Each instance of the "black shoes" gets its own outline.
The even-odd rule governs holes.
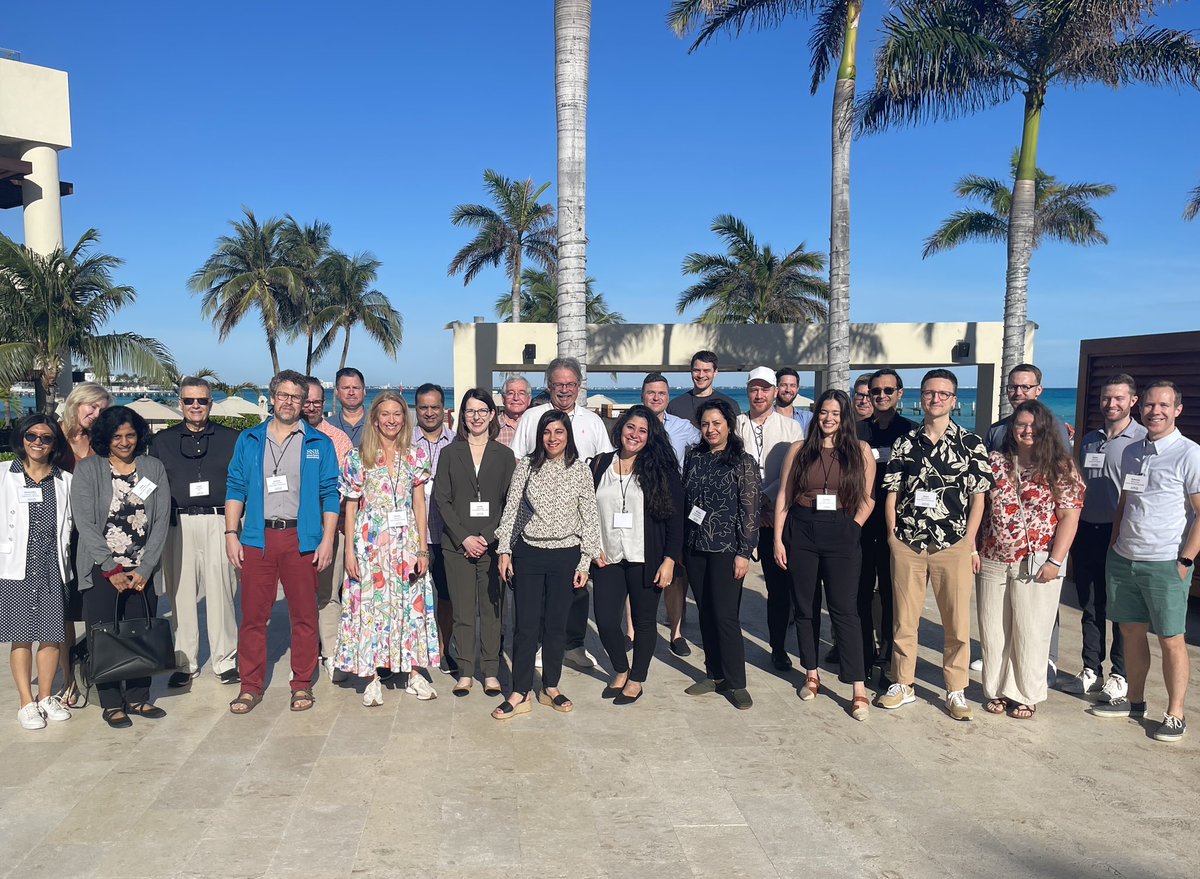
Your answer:
[[[638,693],[633,696],[628,696],[621,692],[614,698],[613,705],[629,705],[634,703],[640,699],[644,692],[644,689],[639,689]]]
[[[691,655],[691,648],[683,637],[679,637],[670,641],[670,649],[673,654],[679,657],[687,657]]]
[[[221,683],[226,685],[239,683],[241,680],[239,671],[235,668],[233,668],[219,674],[218,677]]]
[[[772,665],[776,670],[785,672],[793,670],[793,663],[786,651],[772,651],[771,657]]]
[[[691,685],[685,689],[684,693],[693,696],[704,695],[717,692],[722,689],[722,685],[716,681],[706,678]]]
[[[743,688],[731,690],[730,697],[734,706],[740,710],[746,710],[752,707],[753,703],[752,699],[747,689]]]
[[[439,666],[439,671],[444,674],[458,676],[459,668],[455,660],[447,654],[443,654]]]
[[[184,671],[178,671],[171,674],[168,679],[167,687],[175,689],[186,687],[190,684],[194,677],[191,673]]]

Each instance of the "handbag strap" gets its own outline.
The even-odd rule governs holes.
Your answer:
[[[137,590],[127,590],[123,591],[118,591],[114,603],[114,609],[113,620],[118,621],[121,619],[120,614],[120,604],[122,597],[128,592]],[[148,599],[143,588],[139,593],[143,601],[145,609],[145,619],[151,619],[151,614]]]

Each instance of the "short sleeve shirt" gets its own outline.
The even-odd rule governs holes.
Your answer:
[[[1075,469],[1058,483],[1058,498],[1047,482],[1034,479],[1031,468],[1023,468],[1014,474],[1014,461],[998,452],[989,455],[989,463],[995,484],[990,494],[990,504],[982,526],[983,538],[982,557],[1005,564],[1017,563],[1031,552],[1047,552],[1051,547],[1058,524],[1057,511],[1061,509],[1079,509],[1083,506],[1084,487]]]
[[[1138,443],[1145,438],[1147,432],[1144,426],[1131,419],[1128,425],[1117,435],[1110,438],[1102,429],[1094,430],[1085,435],[1081,444],[1079,462],[1087,487],[1081,517],[1082,521],[1097,524],[1111,524],[1114,520],[1119,501],[1122,481],[1121,468],[1125,450],[1132,444]],[[1101,453],[1104,458],[1103,467],[1086,467],[1089,457]]]
[[[1156,442],[1146,438],[1127,447],[1123,456],[1122,471],[1124,475],[1139,474],[1146,477],[1146,488],[1139,492],[1123,490],[1125,504],[1120,531],[1113,548],[1121,557],[1134,561],[1166,561],[1176,559],[1192,522],[1191,495],[1200,494],[1200,445],[1185,437],[1177,430]]]

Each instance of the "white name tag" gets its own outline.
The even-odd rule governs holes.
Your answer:
[[[1122,490],[1133,493],[1141,493],[1147,488],[1147,476],[1143,474],[1127,474],[1123,479]]]
[[[388,512],[388,528],[399,528],[408,526],[408,510],[393,510]]]
[[[821,493],[816,495],[816,509],[822,511],[831,511],[837,509],[837,496],[834,494]]]
[[[615,512],[613,515],[613,529],[631,529],[634,527],[633,518],[633,514],[628,512]]]
[[[156,484],[147,478],[143,477],[138,482],[132,489],[132,493],[143,501],[147,499],[157,488]]]
[[[917,490],[915,498],[915,505],[919,508],[933,508],[937,506],[938,502],[937,492],[928,490]]]
[[[886,463],[890,460],[892,451],[891,447],[881,447],[872,450],[876,461],[882,463]]]
[[[693,506],[690,511],[688,517],[689,520],[696,524],[702,524],[707,514],[704,510],[696,506]]]
[[[470,517],[490,517],[490,502],[475,501],[470,503],[470,508],[469,513]]]
[[[268,493],[288,492],[288,483],[286,474],[267,477],[266,484]]]
[[[1106,456],[1100,452],[1085,453],[1084,462],[1085,469],[1099,469],[1105,466]]]
[[[43,490],[39,487],[23,487],[19,489],[19,501],[22,503],[37,503],[43,501]]]
[[[197,481],[189,484],[189,496],[192,497],[207,496],[209,493],[209,481]]]
[[[5,554],[12,554],[14,550],[14,543],[10,541],[0,542],[0,553]]]

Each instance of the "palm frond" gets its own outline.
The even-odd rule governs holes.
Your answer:
[[[1190,221],[1200,214],[1200,186],[1198,186],[1190,192],[1188,201],[1185,207],[1183,214],[1184,219]]]
[[[1002,242],[1007,240],[1008,229],[1007,218],[1003,219],[985,211],[964,209],[954,212],[926,240],[922,254],[923,258],[954,248],[969,241],[985,241]]]

